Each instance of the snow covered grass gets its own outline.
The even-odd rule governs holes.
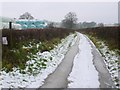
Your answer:
[[[119,57],[118,53],[115,53],[118,51],[109,50],[108,46],[103,42],[101,41],[97,42],[101,44],[98,44],[101,46],[98,48],[104,58],[106,66],[110,73],[113,81],[118,89],[119,87],[120,89],[119,82],[120,78],[118,76],[118,72],[120,71],[120,67],[118,67],[118,65],[120,62],[119,61]]]
[[[79,33],[78,34],[80,38],[79,45],[79,51],[77,55],[75,56],[74,61],[72,72],[70,74],[68,78],[68,80],[70,83],[68,84],[68,88],[99,88],[100,82],[99,84],[98,78],[99,80],[98,75],[98,73],[93,64],[93,56],[91,50],[92,49],[90,44],[85,37],[85,36]]]
[[[0,88],[37,88],[41,86],[44,82],[44,81],[47,77],[50,74],[54,71],[61,62],[63,60],[64,56],[69,49],[70,46],[74,45],[74,44],[76,40],[76,34],[70,34],[70,35],[66,37],[67,38],[61,40],[61,43],[56,46],[55,47],[55,48],[49,51],[50,52],[46,51],[41,53],[42,52],[37,52],[34,56],[34,58],[31,58],[28,62],[27,60],[26,67],[23,71],[22,69],[22,74],[19,68],[13,68],[13,71],[9,72],[8,73],[4,71],[0,71]],[[25,48],[27,47],[22,47]]]
[[[104,59],[104,61],[108,70],[111,75],[112,79],[116,86],[116,88],[120,88],[119,82],[120,78],[118,74],[119,71],[120,73],[120,67],[117,65],[120,64],[119,56],[118,52],[120,51],[118,50],[110,50],[106,43],[103,41],[99,39],[89,36],[94,43],[97,47]]]
[[[12,68],[15,67],[19,67],[21,69],[25,69],[25,64],[27,61],[32,59],[36,57],[34,55],[38,52],[50,51],[51,50],[57,45],[60,43],[61,43],[61,42],[60,38],[54,38],[48,41],[49,40],[47,40],[39,42],[38,41],[36,42],[35,40],[31,40],[20,42],[17,47],[11,48],[3,47],[3,61],[2,59],[3,63],[3,67],[6,68],[6,71],[12,71]]]

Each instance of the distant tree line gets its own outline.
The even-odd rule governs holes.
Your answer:
[[[75,12],[69,12],[69,13],[65,15],[65,17],[61,22],[61,27],[65,28],[78,29],[86,28],[99,27],[104,27],[104,24],[102,23],[98,23],[97,25],[97,23],[92,21],[90,22],[78,22],[80,23],[77,22],[78,20],[77,16]]]
[[[62,26],[66,28],[71,28],[71,29],[75,28],[76,24],[77,24],[77,20],[78,20],[76,13],[73,12],[69,12],[62,21]]]
[[[47,29],[48,28],[55,28],[56,27],[61,28],[76,29],[90,28],[95,27],[104,27],[104,24],[102,23],[98,23],[97,25],[97,23],[92,21],[90,22],[85,22],[87,21],[83,22],[78,22],[78,20],[77,16],[75,12],[70,12],[66,14],[64,18],[61,22],[61,23],[52,22],[48,21]],[[19,19],[24,19],[31,20],[35,18],[28,12],[23,13],[25,14],[20,15]]]

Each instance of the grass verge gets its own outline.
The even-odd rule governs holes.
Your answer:
[[[92,41],[98,49],[103,57],[107,68],[108,69],[110,74],[111,74],[112,79],[117,88],[119,88],[120,87],[119,80],[119,73],[117,72],[120,72],[120,69],[119,64],[120,66],[119,53],[120,51],[117,49],[112,49],[114,50],[109,49],[107,42],[104,40],[99,39],[96,37],[90,36],[92,35],[87,35]]]

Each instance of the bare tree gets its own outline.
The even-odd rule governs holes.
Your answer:
[[[54,28],[54,22],[50,22],[47,26],[49,28]]]
[[[32,17],[30,13],[26,12],[24,14],[19,17],[19,19],[34,19],[34,18],[33,15]]]
[[[74,28],[77,23],[78,18],[77,17],[76,13],[72,12],[69,12],[62,21],[62,26],[66,28]]]
[[[104,24],[103,23],[99,23],[98,26],[99,27],[104,27]]]

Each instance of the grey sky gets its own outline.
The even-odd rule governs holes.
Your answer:
[[[110,23],[117,23],[118,21],[118,3],[116,2],[6,2],[2,3],[2,16],[8,17],[17,18],[22,14],[25,12],[30,12],[36,19],[40,19],[42,20],[44,19],[52,21],[61,21],[67,13],[71,11],[76,13],[78,18],[80,22],[87,21],[94,21],[98,23],[102,22],[105,23],[109,24]]]

